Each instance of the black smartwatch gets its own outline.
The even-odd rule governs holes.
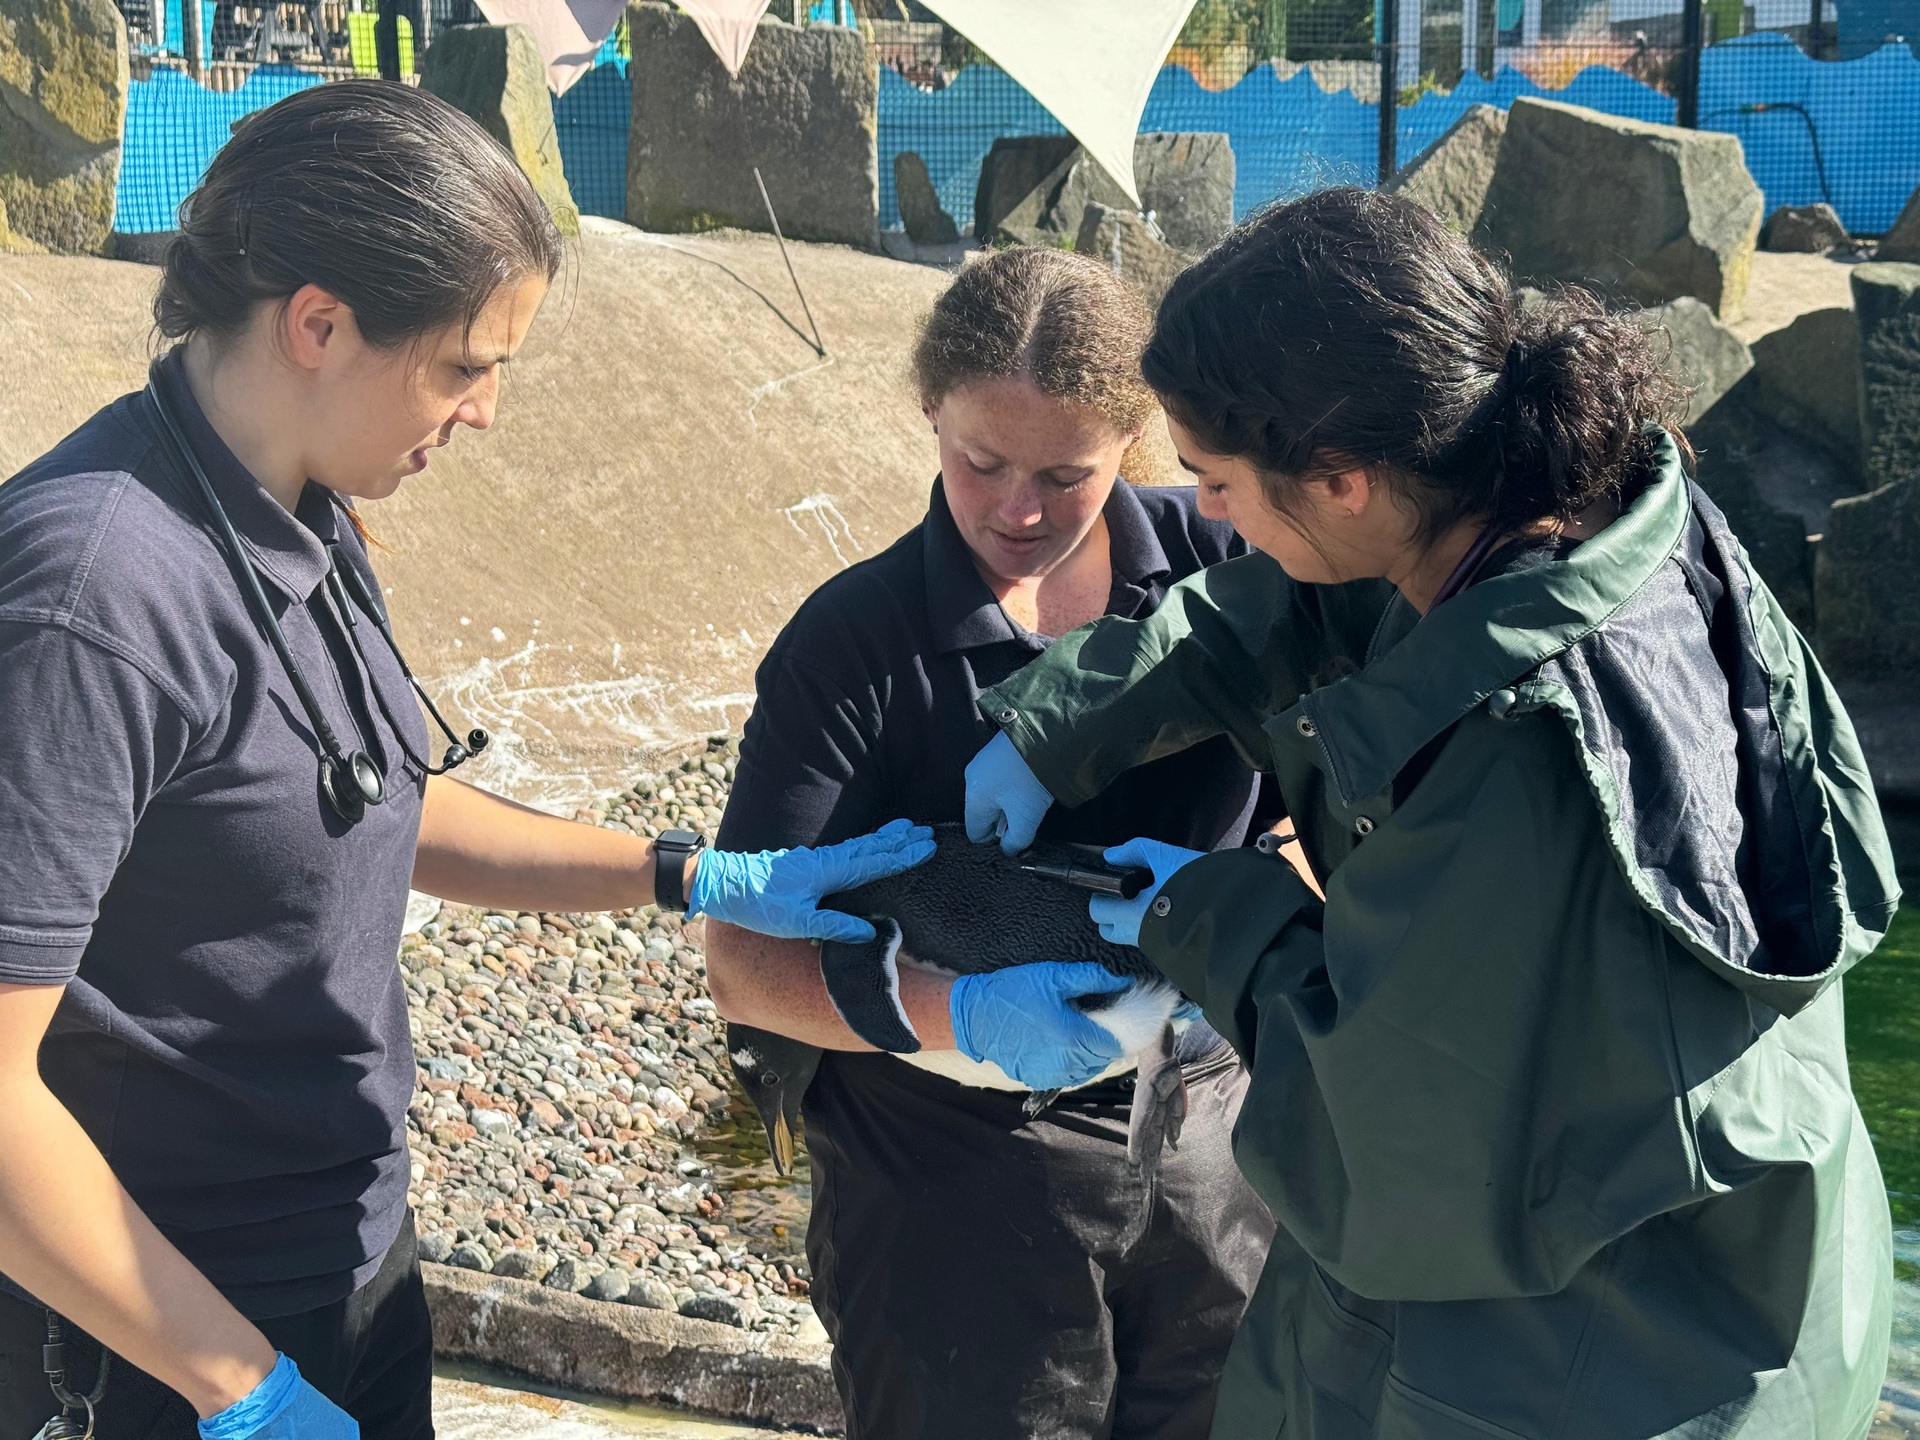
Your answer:
[[[679,829],[668,829],[655,839],[655,874],[654,881],[655,903],[661,910],[684,914],[688,907],[688,898],[685,892],[685,861],[707,845],[706,837],[696,832]]]

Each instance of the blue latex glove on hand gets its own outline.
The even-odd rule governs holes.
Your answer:
[[[968,764],[965,773],[965,824],[969,839],[980,844],[998,837],[1004,853],[1015,855],[1032,845],[1040,823],[1054,798],[1036,776],[1003,730],[987,743]]]
[[[748,853],[708,850],[700,852],[688,900],[688,915],[701,914],[771,936],[864,943],[876,937],[873,925],[863,918],[819,908],[820,898],[913,868],[928,859],[936,850],[931,829],[900,819],[870,834],[829,846]]]
[[[1130,901],[1116,896],[1096,895],[1089,901],[1089,913],[1103,937],[1111,943],[1138,946],[1141,925],[1153,900],[1170,877],[1186,864],[1201,857],[1204,853],[1145,838],[1136,838],[1104,851],[1104,857],[1110,864],[1149,867],[1154,874],[1154,884]]]
[[[1088,1083],[1121,1057],[1118,1039],[1069,1003],[1073,997],[1120,990],[1133,983],[1092,962],[1038,962],[985,973],[962,975],[952,985],[949,1008],[957,1048],[973,1060],[993,1062],[1016,1082],[1034,1090],[1066,1088]]]
[[[273,1370],[247,1395],[228,1408],[197,1423],[201,1440],[359,1440],[361,1432],[357,1422],[308,1383],[290,1358],[281,1353]]]

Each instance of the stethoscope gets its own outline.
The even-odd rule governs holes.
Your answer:
[[[319,778],[321,791],[333,811],[349,826],[361,821],[367,807],[385,800],[385,772],[363,747],[345,751],[294,657],[249,557],[207,474],[155,384],[150,382],[146,392],[172,443],[194,477],[216,521],[222,540],[240,575],[242,591],[258,629],[276,653],[309,720],[321,751]],[[349,644],[364,664],[352,608],[356,605],[373,621],[411,688],[450,742],[437,768],[415,754],[369,673],[369,688],[407,759],[427,775],[446,774],[485,749],[491,738],[485,729],[474,727],[462,743],[414,675],[394,639],[387,616],[358,568],[343,557],[337,544],[328,546],[329,568],[325,583]]]

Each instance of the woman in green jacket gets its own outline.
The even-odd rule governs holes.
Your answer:
[[[1127,768],[1222,733],[1278,779],[1325,902],[1283,860],[1253,849],[1200,856],[1139,840],[1109,854],[1154,868],[1157,886],[1134,902],[1094,901],[1108,936],[1137,942],[1237,1047],[1252,1071],[1235,1154],[1281,1227],[1227,1368],[1213,1434],[1224,1438],[1852,1440],[1866,1433],[1887,1360],[1891,1262],[1885,1190],[1848,1082],[1839,977],[1874,948],[1898,900],[1887,843],[1852,728],[1817,663],[1684,465],[1685,443],[1659,427],[1676,397],[1641,329],[1577,294],[1521,306],[1498,267],[1410,203],[1340,189],[1271,210],[1181,277],[1163,305],[1144,366],[1209,513],[1227,515],[1259,552],[1182,581],[1152,617],[1082,628],[981,700],[1002,731],[969,769],[969,828],[1019,849],[1049,803],[1080,804]]]

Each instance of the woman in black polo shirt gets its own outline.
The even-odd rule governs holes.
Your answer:
[[[709,927],[709,981],[727,1018],[827,1049],[804,1105],[814,1190],[809,1242],[815,1303],[835,1342],[834,1365],[852,1440],[1205,1436],[1221,1364],[1271,1236],[1271,1221],[1231,1164],[1228,1139],[1245,1081],[1230,1050],[1202,1026],[1185,1054],[1191,1106],[1179,1147],[1150,1182],[1126,1163],[1128,1080],[1091,1083],[1112,1055],[1031,1082],[1078,1086],[1035,1120],[989,1059],[1012,1065],[1013,1035],[994,1036],[945,978],[902,970],[902,999],[927,1049],[912,1058],[872,1053],[836,1017],[811,946],[761,939],[718,925]],[[1137,374],[1149,319],[1140,298],[1100,264],[1057,251],[1007,250],[968,266],[935,306],[916,351],[916,380],[937,439],[941,469],[925,520],[884,553],[833,578],[808,599],[767,655],[720,841],[728,845],[812,844],[861,833],[893,814],[931,823],[962,819],[964,767],[991,733],[975,701],[1070,629],[1106,614],[1150,614],[1171,583],[1244,549],[1227,527],[1199,517],[1192,489],[1135,488],[1116,477],[1158,407]],[[1106,844],[1142,832],[1204,850],[1243,844],[1257,804],[1255,778],[1222,739],[1133,773],[1094,804],[1050,817],[1049,837]],[[1034,991],[1006,1011],[1074,1024],[1062,997]],[[1020,982],[1071,979],[1074,967],[1035,965],[997,973]],[[980,1045],[970,1057],[955,1051],[955,1022]]]
[[[25,1439],[56,1409],[40,1355],[55,1311],[69,1326],[70,1394],[92,1389],[101,1342],[114,1354],[89,1433],[114,1439],[287,1440],[430,1437],[431,1336],[406,1203],[405,1113],[416,1078],[396,954],[408,884],[467,903],[568,912],[676,902],[783,936],[817,934],[850,918],[819,913],[817,897],[924,857],[931,839],[905,825],[833,850],[770,856],[687,851],[544,816],[451,780],[458,743],[437,764],[387,625],[350,498],[388,495],[460,427],[492,423],[501,368],[520,344],[562,256],[550,217],[509,154],[474,123],[426,93],[376,81],[307,89],[246,121],[188,202],[155,301],[159,331],[179,343],[154,365],[149,389],[111,404],[0,490],[0,1437]]]

